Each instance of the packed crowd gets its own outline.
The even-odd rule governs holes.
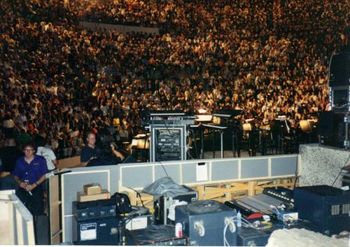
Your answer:
[[[308,118],[310,114],[326,109],[328,103],[327,68],[331,53],[342,47],[346,41],[346,27],[349,21],[350,6],[347,1],[325,1],[325,6],[316,1],[231,1],[227,0],[211,1],[163,1],[159,0],[141,1],[130,0],[116,1],[71,1],[64,5],[63,1],[16,0],[0,2],[0,103],[0,118],[3,124],[2,138],[15,137],[19,146],[38,135],[44,136],[60,158],[78,154],[83,144],[83,134],[91,129],[96,132],[110,131],[120,139],[129,139],[141,130],[140,112],[145,109],[175,109],[195,112],[202,108],[211,112],[222,108],[243,109],[242,121],[253,117],[258,123],[271,121],[279,114],[285,114],[295,128],[300,120]],[[161,35],[137,34],[123,34],[113,31],[97,32],[85,30],[78,25],[78,19],[127,24],[150,25],[160,27]]]
[[[219,1],[197,0],[182,0],[184,1],[174,0],[167,1],[159,0],[140,1],[132,0],[122,0],[118,1],[112,0],[106,0],[104,1],[87,1],[82,4],[74,4],[68,5],[71,11],[76,15],[79,20],[130,25],[138,25],[150,27],[158,27],[164,33],[186,34],[186,37],[213,34],[222,34],[235,29],[239,29],[243,28],[257,31],[259,27],[263,27],[267,25],[272,13],[273,0],[255,1],[239,1],[223,0]]]

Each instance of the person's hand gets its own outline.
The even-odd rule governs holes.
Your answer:
[[[98,158],[95,156],[92,157],[88,160],[90,161]]]
[[[28,184],[24,182],[20,182],[19,187],[25,189],[26,189],[26,188]]]
[[[29,184],[26,186],[26,190],[28,191],[32,191],[36,186],[36,184]]]
[[[113,151],[116,150],[115,146],[112,144],[110,144],[110,146]]]

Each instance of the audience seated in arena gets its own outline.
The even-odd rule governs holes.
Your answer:
[[[104,128],[116,128],[115,140],[129,139],[140,131],[141,125],[140,112],[145,109],[175,109],[194,112],[204,107],[209,113],[222,108],[245,109],[242,119],[255,118],[258,127],[262,122],[271,122],[280,114],[287,115],[293,127],[297,128],[299,121],[307,118],[314,113],[326,109],[328,102],[327,70],[331,54],[341,48],[347,41],[347,28],[349,24],[349,3],[343,1],[327,2],[323,6],[317,1],[234,1],[220,0],[216,1],[196,0],[169,1],[153,0],[147,2],[130,0],[114,1],[69,1],[65,7],[63,1],[30,0],[26,1],[13,0],[0,2],[0,88],[0,119],[2,123],[1,139],[15,138],[19,147],[41,133],[46,133],[50,145],[58,159],[79,155],[83,146],[83,135],[92,130],[97,134]],[[85,30],[78,25],[78,19],[123,24],[135,24],[143,26],[155,26],[161,29],[161,35],[152,35],[135,33],[123,34],[114,31],[96,32]],[[119,126],[113,126],[110,121],[115,118],[121,119]]]

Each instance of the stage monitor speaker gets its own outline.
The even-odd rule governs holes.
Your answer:
[[[349,89],[350,85],[346,86],[330,87],[330,101],[332,108],[333,111],[340,113],[345,113],[349,111],[350,101]]]
[[[350,85],[350,51],[344,51],[337,54],[334,54],[331,59],[330,64],[329,85],[331,87],[347,86]]]
[[[294,191],[294,200],[298,213],[300,219],[308,221],[315,225],[317,231],[328,235],[337,234],[343,231],[350,231],[350,191],[344,191],[338,188],[325,185],[316,185],[312,186],[296,187]]]
[[[228,206],[216,201],[208,200],[196,201],[187,205],[177,206],[175,209],[175,223],[181,223],[184,235],[189,238],[189,245],[204,246],[222,246],[226,245],[233,246],[237,246],[237,228],[233,220],[236,216],[233,210]]]
[[[336,113],[332,111],[327,111],[329,112],[320,112],[319,115],[319,122],[317,128],[317,132],[321,139],[320,140],[321,144],[337,147],[343,147],[345,134],[344,117],[345,115],[341,113]]]

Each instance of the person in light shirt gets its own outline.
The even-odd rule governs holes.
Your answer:
[[[44,157],[46,161],[48,171],[56,170],[58,162],[55,154],[51,148],[47,143],[45,138],[41,136],[37,136],[39,137],[36,137],[37,150],[36,154]]]

